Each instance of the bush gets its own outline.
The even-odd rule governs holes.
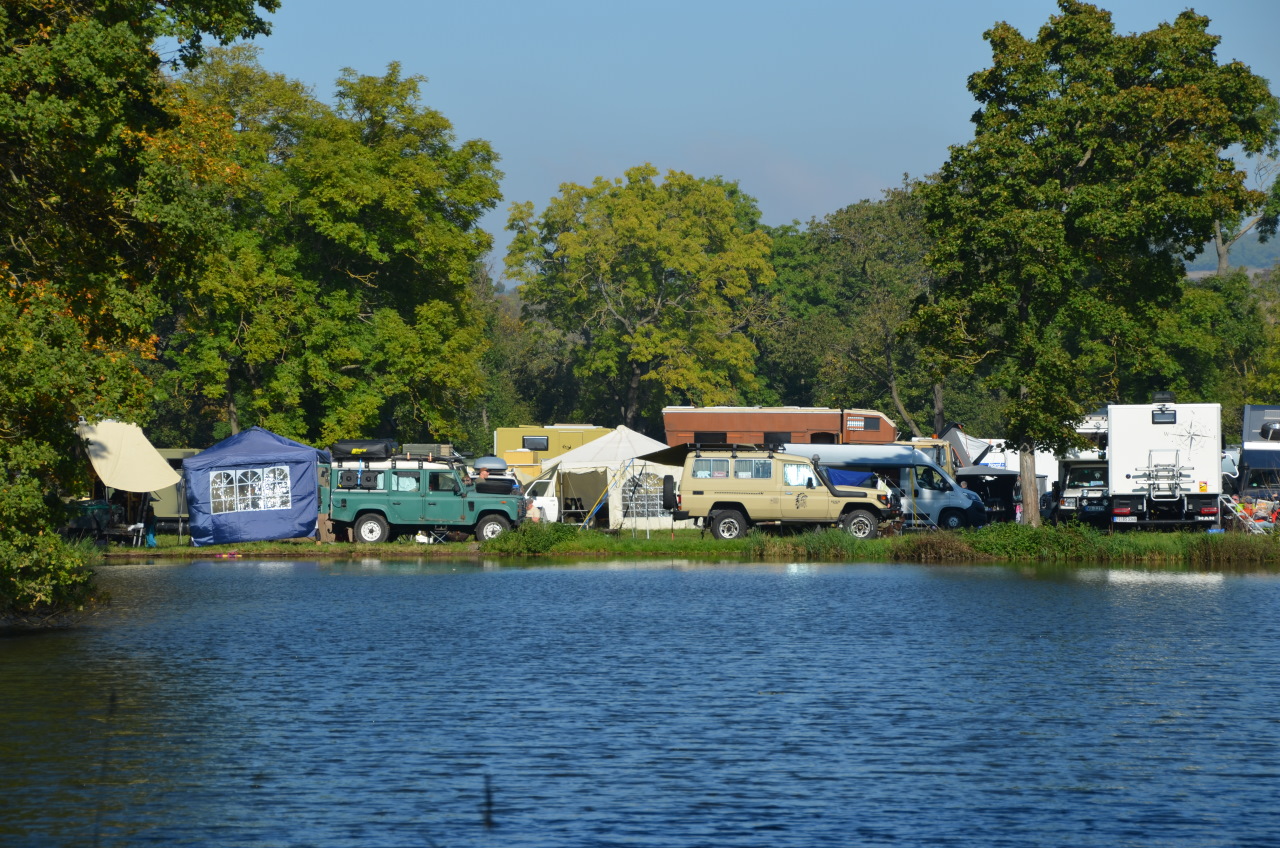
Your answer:
[[[935,531],[931,532],[915,532],[896,538],[891,551],[891,560],[899,562],[936,562],[974,560],[981,558],[970,545],[965,534],[948,531]]]
[[[68,545],[55,534],[43,533],[37,535],[0,538],[0,622],[7,626],[45,626],[66,623],[79,615],[96,601],[93,574],[88,565],[88,554],[84,547]]]
[[[1280,563],[1280,536],[1272,534],[1262,535],[1251,535],[1243,533],[1227,533],[1223,534],[1206,534],[1193,540],[1188,547],[1186,556],[1188,564],[1200,567],[1219,567],[1245,564],[1254,565]]]
[[[816,561],[836,561],[885,560],[891,543],[888,539],[865,540],[856,538],[842,530],[832,529],[813,530],[785,535],[767,533],[755,529],[747,537],[747,551],[753,558],[768,560],[782,559]]]
[[[1036,527],[1015,523],[997,523],[966,533],[965,537],[975,552],[998,559],[1052,561],[1102,558],[1104,534],[1089,526],[1075,523],[1061,525]]]
[[[65,622],[85,609],[94,600],[93,572],[88,568],[91,547],[70,545],[63,541],[55,530],[66,516],[59,500],[42,496],[38,479],[32,474],[14,473],[0,452],[0,481],[8,480],[0,488],[0,622],[9,625],[46,625]]]
[[[579,540],[583,532],[578,526],[570,524],[526,521],[512,531],[505,532],[481,545],[481,550],[486,552],[531,555],[545,554],[554,550],[557,545],[566,544]]]

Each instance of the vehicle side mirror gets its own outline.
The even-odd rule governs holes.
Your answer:
[[[811,476],[807,481],[806,487],[809,489],[815,489],[816,485],[814,480]]]

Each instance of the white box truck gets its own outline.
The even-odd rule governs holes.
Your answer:
[[[1107,406],[1107,463],[1112,525],[1119,529],[1128,526],[1184,526],[1219,527],[1222,488],[1221,404],[1178,404],[1168,395],[1158,395],[1152,404]]]

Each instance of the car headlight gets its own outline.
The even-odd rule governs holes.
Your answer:
[[[1073,497],[1066,497],[1061,500],[1061,505],[1066,508],[1077,508],[1077,498]]]

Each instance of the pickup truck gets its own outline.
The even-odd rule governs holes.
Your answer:
[[[331,521],[335,536],[365,543],[383,542],[405,532],[420,532],[439,539],[449,532],[467,532],[480,541],[490,539],[519,524],[525,517],[525,500],[497,481],[477,482],[467,474],[465,465],[460,459],[393,456],[384,459],[370,460],[351,458],[336,460],[320,469],[321,513]]]

